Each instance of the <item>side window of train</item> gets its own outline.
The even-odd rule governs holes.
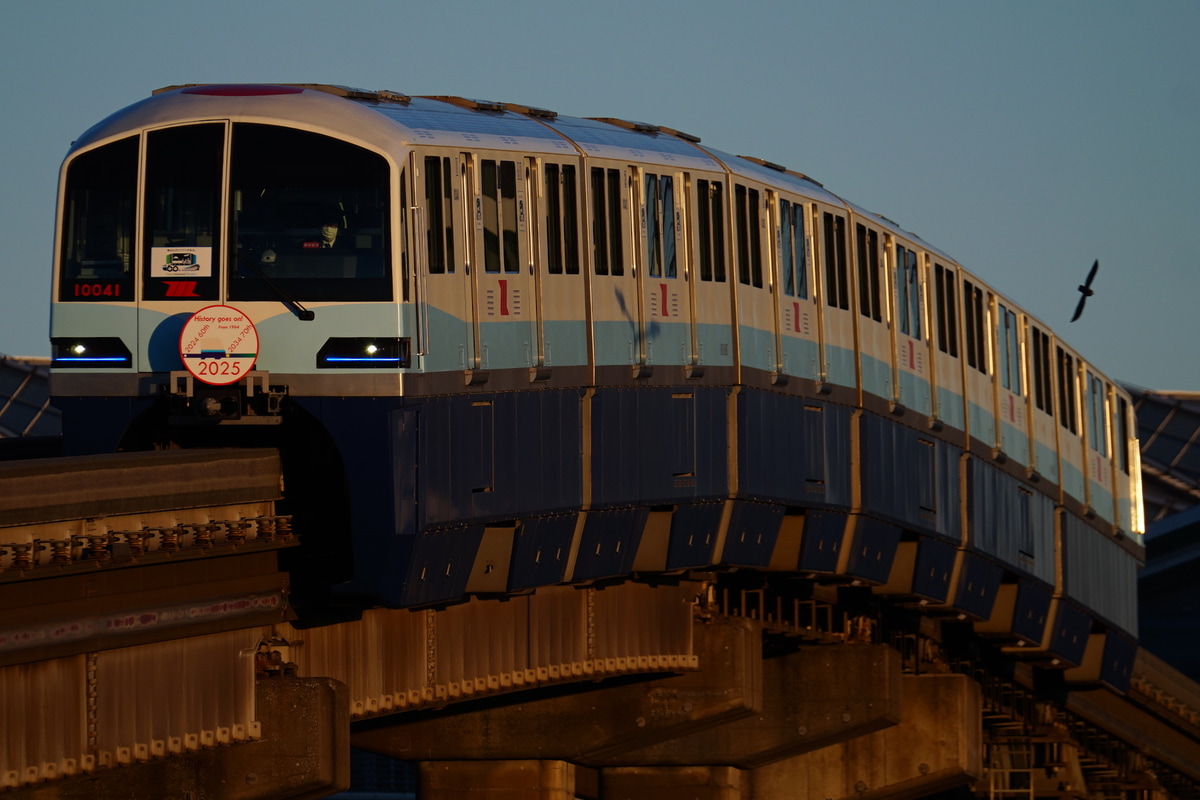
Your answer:
[[[723,184],[717,181],[697,180],[696,191],[698,218],[699,258],[700,276],[702,281],[726,282]]]
[[[897,244],[895,250],[896,256],[895,277],[897,314],[900,332],[918,340],[922,338],[921,321],[920,290],[917,253]]]
[[[520,273],[520,258],[518,232],[517,187],[516,162],[484,159],[480,162],[483,235],[485,271],[489,273]]]
[[[880,278],[879,238],[878,232],[861,224],[856,224],[856,237],[858,268],[860,314],[876,321],[882,321]]]
[[[578,197],[576,167],[569,164],[563,165],[547,163],[544,170],[545,194],[545,222],[547,241],[547,269],[550,274],[566,274],[575,275],[580,273],[578,230]]]
[[[649,272],[652,277],[676,278],[677,268],[674,190],[673,177],[666,175],[660,176],[648,173],[644,177],[644,209],[646,217],[643,222],[646,235]]]
[[[997,364],[1002,386],[1018,395],[1022,394],[1022,383],[1020,371],[1020,347],[1018,333],[1016,312],[1008,308],[1002,303],[998,303],[996,339],[998,347]]]
[[[968,365],[985,374],[988,374],[985,332],[985,307],[983,290],[968,280],[963,281],[963,307],[965,346]]]
[[[147,137],[145,188],[144,250],[145,268],[143,295],[146,300],[215,300],[218,296],[220,249],[219,241],[222,169],[224,157],[225,126],[222,122],[168,128],[150,132]]]
[[[845,233],[846,221],[843,216],[825,212],[823,216],[823,247],[825,266],[825,288],[828,306],[849,310],[849,291],[847,257]]]
[[[779,205],[780,257],[783,288],[786,295],[804,299],[808,298],[806,251],[805,210],[802,204],[789,202],[781,199]]]
[[[759,191],[737,184],[735,188],[735,199],[738,275],[740,283],[763,287],[761,236],[761,204]]]
[[[939,350],[953,357],[958,358],[956,284],[954,271],[936,263],[934,268],[938,346]]]
[[[1108,416],[1105,411],[1106,388],[1103,381],[1088,370],[1087,375],[1088,394],[1086,407],[1089,443],[1092,450],[1104,457],[1108,457]]]
[[[1035,404],[1037,408],[1050,415],[1054,414],[1051,375],[1050,340],[1048,335],[1035,326],[1031,326],[1032,352],[1032,378]]]
[[[1060,347],[1056,347],[1057,355],[1060,423],[1073,434],[1078,433],[1076,381],[1077,380],[1075,359]]]
[[[428,156],[424,158],[426,214],[426,238],[428,258],[428,269],[431,274],[451,274],[455,271],[453,194],[454,182],[452,158]]]
[[[620,170],[593,167],[591,171],[591,191],[592,195],[594,268],[597,275],[623,276],[624,272],[622,203],[622,178]]]
[[[80,155],[71,164],[68,170],[64,203],[59,300],[129,301],[133,299],[133,259],[139,139],[133,136]]]

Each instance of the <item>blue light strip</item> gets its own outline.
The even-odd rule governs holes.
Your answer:
[[[402,359],[398,357],[359,357],[337,356],[328,356],[323,359],[327,362],[398,362]]]
[[[130,359],[123,356],[101,357],[94,357],[79,356],[75,357],[57,357],[52,360],[55,362],[111,362],[130,363]]]

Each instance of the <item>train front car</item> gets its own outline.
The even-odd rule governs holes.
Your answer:
[[[534,108],[448,97],[424,98],[311,84],[172,87],[101,122],[73,146],[62,171],[52,326],[52,392],[73,452],[207,445],[278,446],[302,544],[289,566],[301,606],[427,606],[551,585],[739,567],[742,575],[781,571],[960,620],[1007,652],[1088,680],[1127,683],[1137,633],[1134,595],[1142,529],[1135,429],[1129,397],[1039,323],[922,239],[775,164],[704,148],[695,137],[645,123],[564,117]]]
[[[315,533],[306,557],[329,585],[350,577],[348,531],[395,529],[386,451],[388,402],[403,394],[403,369],[411,363],[418,327],[402,301],[412,292],[405,236],[407,152],[391,121],[375,109],[403,98],[325,87],[239,85],[174,87],[108,117],[75,142],[61,170],[52,330],[54,403],[63,411],[65,438],[73,453],[204,445],[270,445],[284,450],[289,494],[323,499],[305,506]],[[351,502],[351,481],[357,491],[388,498],[388,502]]]

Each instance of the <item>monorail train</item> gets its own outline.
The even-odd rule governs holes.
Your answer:
[[[1012,648],[1078,667],[1099,652],[1112,673],[1132,660],[1141,529],[1138,455],[1130,398],[1044,325],[923,240],[778,164],[720,152],[675,129],[616,119],[575,118],[512,104],[296,84],[171,86],[103,120],[72,145],[61,172],[52,321],[52,393],[74,453],[207,444],[271,444],[283,450],[309,573],[321,573],[338,597],[402,608],[638,574],[745,566],[852,582],[962,614]]]

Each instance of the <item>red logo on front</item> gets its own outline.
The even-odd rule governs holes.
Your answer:
[[[195,291],[197,285],[197,281],[182,281],[178,282],[165,282],[167,287],[165,297],[185,297],[194,298],[199,296]]]

